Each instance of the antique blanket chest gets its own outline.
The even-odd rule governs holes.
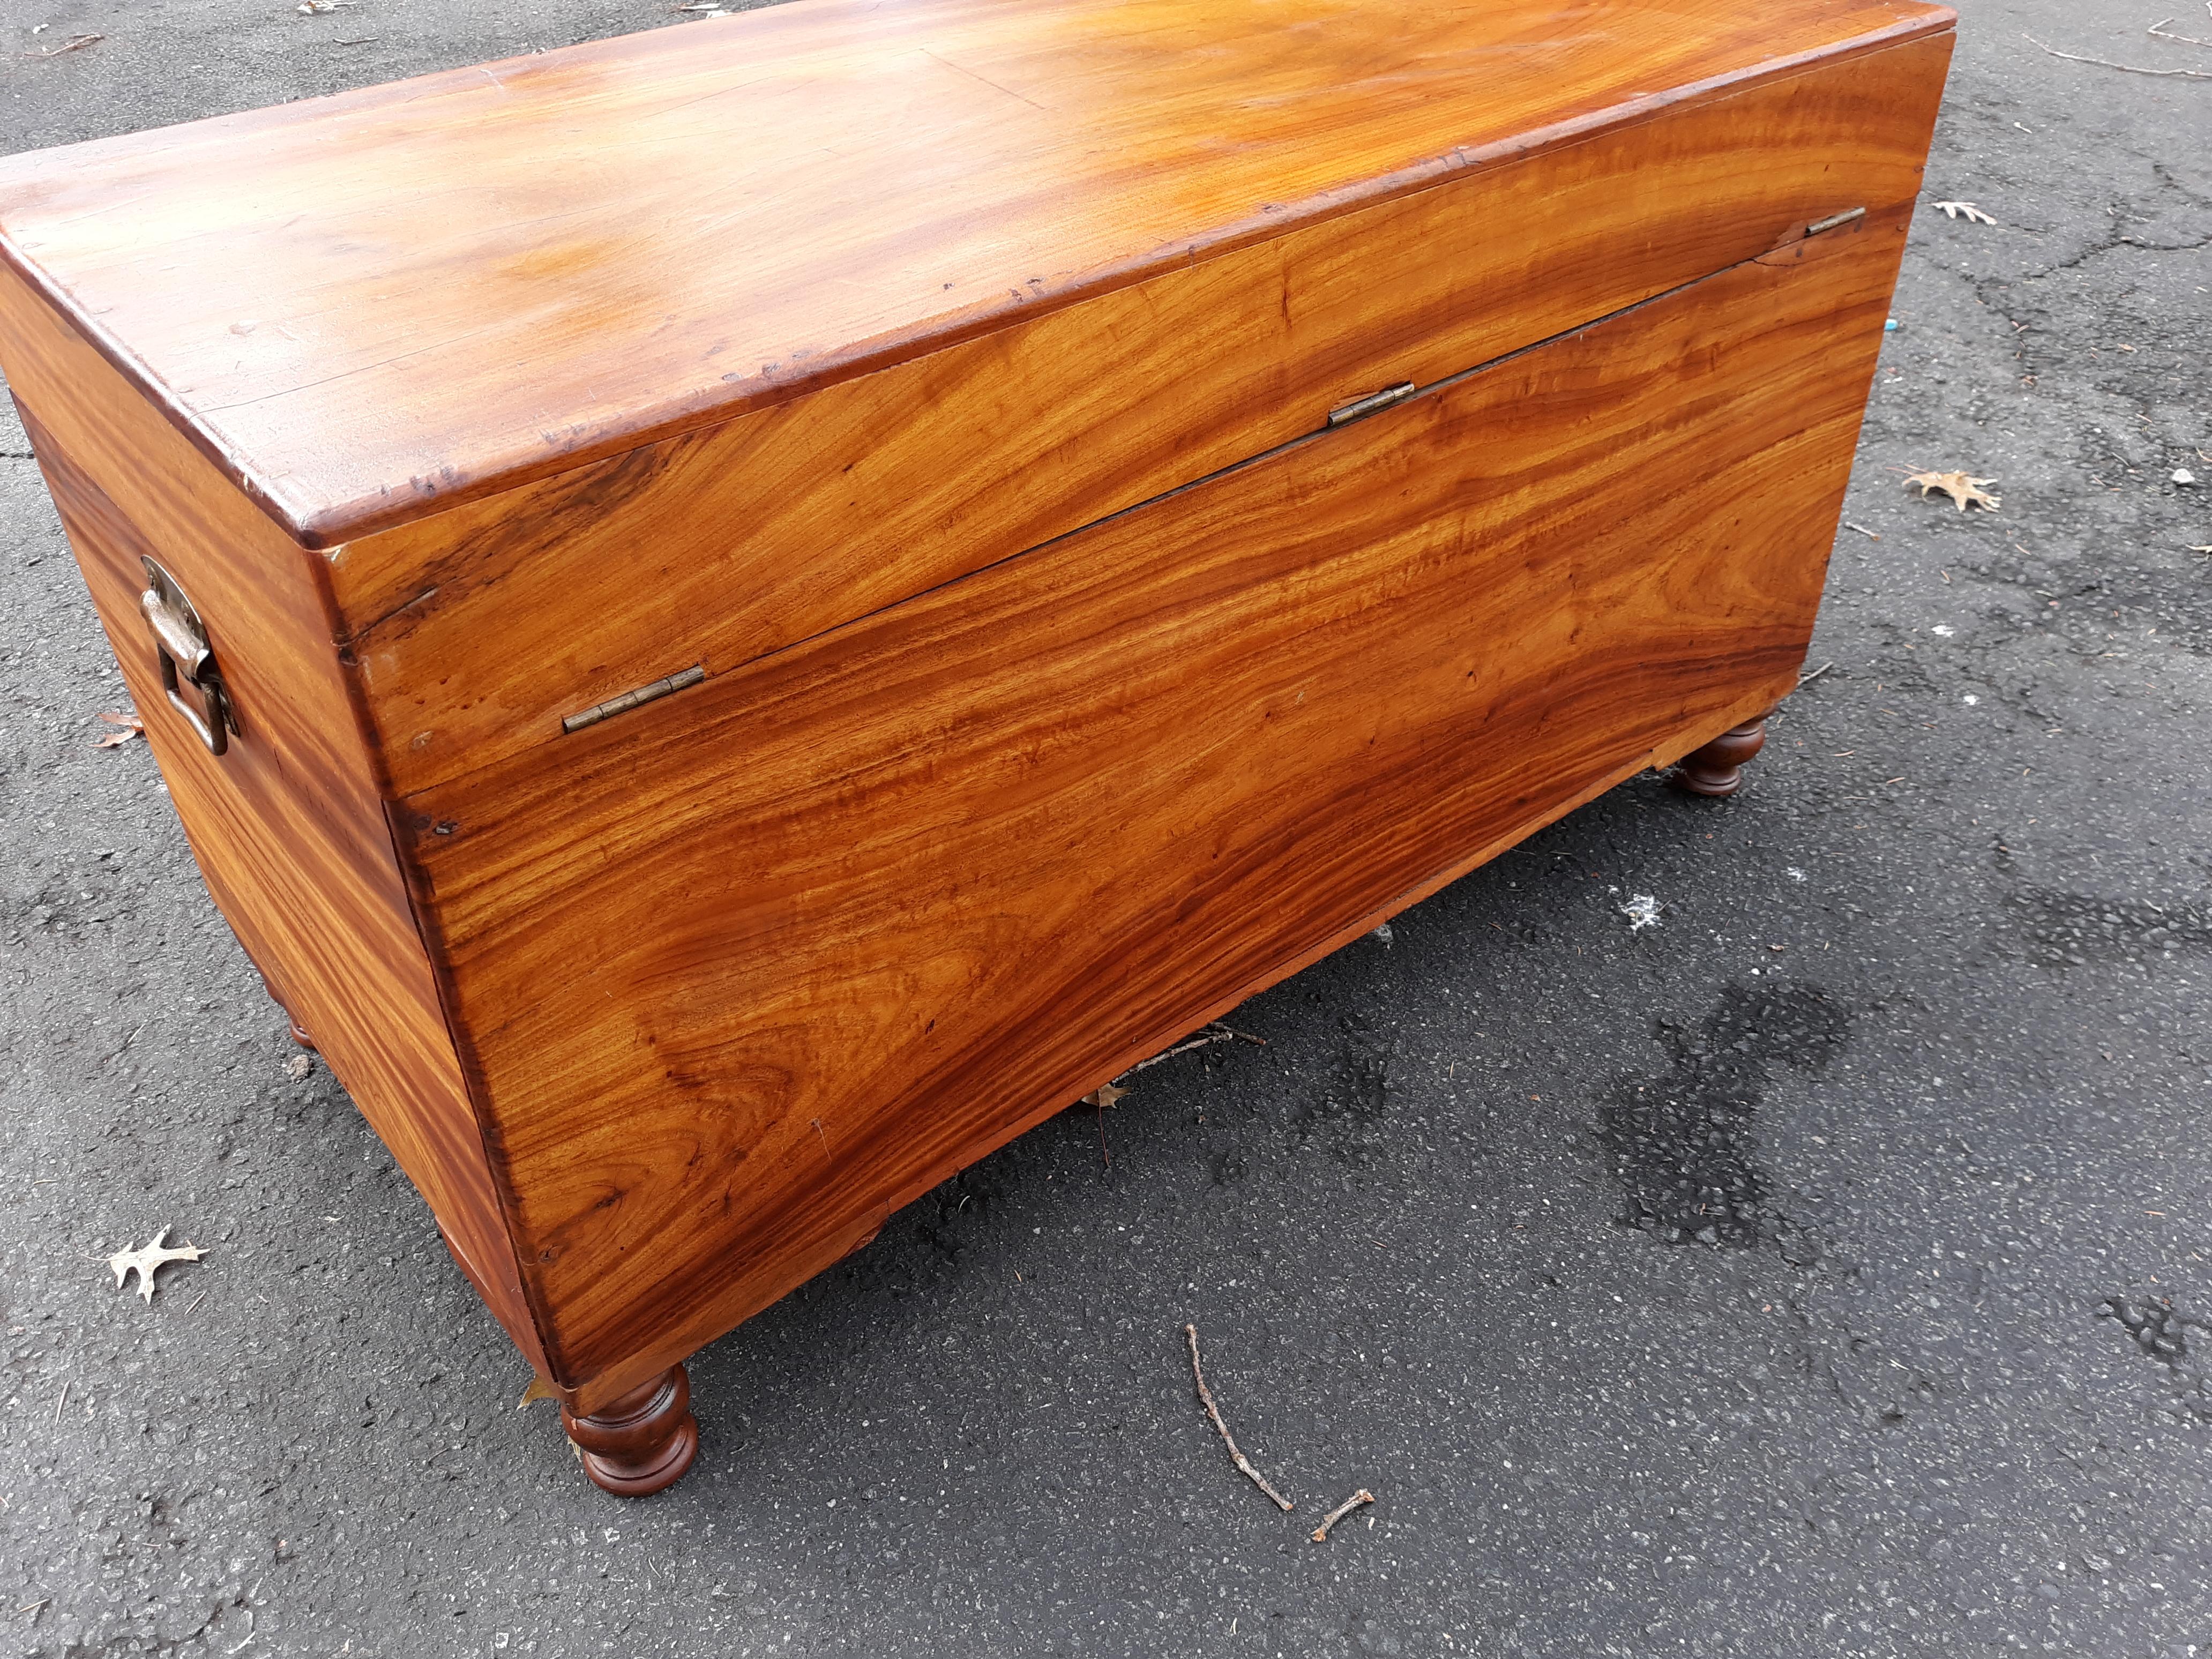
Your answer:
[[[781,7],[0,162],[0,362],[209,887],[269,985],[397,1156],[610,1490],[653,1491],[693,1455],[684,1357],[871,1238],[891,1212],[1040,1119],[1633,773],[1693,756],[1691,784],[1721,792],[1801,665],[1951,46],[1952,13],[1905,0],[800,0]]]

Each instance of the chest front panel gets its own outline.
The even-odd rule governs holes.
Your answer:
[[[1753,262],[575,735],[554,768],[533,750],[411,798],[405,819],[520,1198],[520,1243],[553,1310],[556,1363],[585,1371],[652,1340],[678,1348],[769,1302],[936,1180],[1180,1034],[1633,771],[1673,755],[1787,692],[1805,647],[1903,234],[1894,212],[1782,266]]]

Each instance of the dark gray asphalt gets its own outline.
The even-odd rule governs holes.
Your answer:
[[[19,430],[0,429],[0,1655],[1505,1655],[1720,1656],[2212,1653],[2212,83],[2061,62],[2023,39],[2150,68],[2212,70],[2212,52],[2143,34],[2180,0],[1970,0],[1927,198],[1975,201],[1994,227],[1921,212],[1846,518],[1813,665],[1741,798],[1717,805],[1634,781],[1236,1016],[1271,1046],[1230,1045],[1152,1067],[1106,1119],[1060,1118],[896,1218],[872,1248],[699,1357],[700,1467],[670,1495],[627,1505],[583,1484],[548,1409],[514,1409],[527,1374],[448,1260],[427,1214],[325,1073],[292,1079],[283,1024],[206,900],[145,750],[90,748],[118,682]],[[635,0],[476,9],[373,0],[310,18],[276,0],[21,0],[0,22],[0,148],[85,138],[676,20]],[[1202,1329],[1212,1382],[1249,1453],[1302,1504],[1282,1517],[1234,1472],[1194,1406],[1179,1330]],[[103,1256],[167,1224],[209,1249],[147,1305],[112,1287]],[[1996,477],[2000,514],[1962,515],[1899,484],[1922,466]],[[1363,1485],[1378,1498],[1324,1547],[1304,1540],[1319,1510]],[[1683,1213],[1683,1170],[1729,1202]],[[106,40],[56,59],[17,55],[89,31]],[[1638,932],[1620,907],[1641,893],[1663,908]]]

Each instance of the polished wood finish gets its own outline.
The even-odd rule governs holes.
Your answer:
[[[331,563],[332,586],[394,786],[407,793],[562,736],[562,718],[695,663],[717,674],[1316,429],[1331,409],[1393,382],[1430,383],[1778,246],[1818,217],[1861,205],[1880,212],[1912,202],[1950,43],[1942,36],[1771,80],[1724,97],[1680,104],[1051,314],[785,404],[349,544]]]
[[[1802,663],[1905,228],[1900,213],[1841,236],[1835,256],[1781,271],[1751,261],[1665,299],[563,740],[557,768],[528,752],[408,799],[399,818],[514,1182],[515,1237],[550,1319],[542,1332],[557,1375],[588,1376],[690,1349],[786,1292],[917,1194],[1037,1119],[1625,775],[1674,756],[1779,700]]]
[[[1787,694],[1802,658],[1950,45],[1950,14],[1905,0],[1584,0],[1424,11],[1368,0],[801,0],[765,12],[0,164],[0,355],[211,889],[264,973],[399,1157],[609,1491],[654,1490],[691,1461],[686,1355],[872,1238],[891,1211],[1047,1115],[1637,771],[1710,747]],[[240,731],[219,759],[162,712],[136,595],[149,550],[192,593],[234,692]],[[572,717],[694,667],[693,684],[571,731]],[[1401,382],[1410,395],[1355,424],[1328,425],[1332,408]]]
[[[925,354],[1031,315],[1668,108],[1949,27],[1950,13],[1909,0],[1496,1],[1439,8],[1350,0],[797,0],[794,4],[0,161],[0,258],[99,327],[143,391],[297,538],[319,546]]]
[[[689,1469],[698,1450],[698,1430],[690,1403],[689,1374],[680,1363],[588,1414],[579,1414],[562,1405],[562,1420],[589,1478],[604,1490],[623,1497],[644,1497],[672,1485]]]
[[[526,1356],[540,1352],[501,1206],[391,836],[381,780],[352,706],[316,558],[289,542],[62,320],[0,268],[0,350],[24,425],[205,881],[274,998],[318,1039],[317,1048],[440,1218],[465,1270]],[[167,708],[139,599],[147,581],[137,561],[150,552],[179,577],[213,623],[219,659],[241,714],[242,732],[219,759]]]
[[[1742,784],[1742,767],[1759,753],[1765,744],[1765,715],[1730,729],[1686,756],[1671,778],[1677,787],[1687,792],[1709,797],[1725,798],[1736,793]]]

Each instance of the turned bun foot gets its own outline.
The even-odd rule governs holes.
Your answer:
[[[680,1364],[590,1415],[573,1416],[564,1405],[562,1413],[564,1428],[579,1449],[586,1474],[600,1488],[619,1496],[641,1497],[662,1490],[681,1478],[694,1460],[698,1443],[696,1422],[689,1407],[689,1382],[684,1367]]]
[[[1707,797],[1726,797],[1738,791],[1742,782],[1741,767],[1759,753],[1765,743],[1765,715],[1726,732],[1685,757],[1671,777],[1677,788]]]
[[[264,994],[286,1013],[290,1036],[299,1046],[310,1052],[316,1052],[316,1045],[307,1032],[291,1014],[290,1011],[275,994],[270,986],[265,975],[261,975],[257,966],[256,971],[263,984]]]

